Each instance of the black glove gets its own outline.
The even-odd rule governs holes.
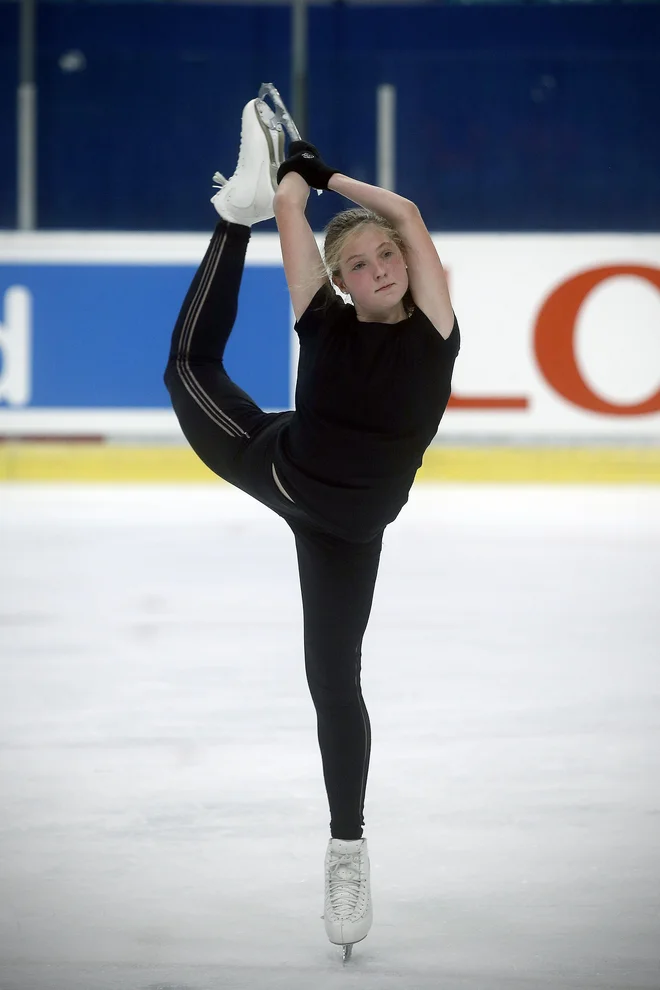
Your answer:
[[[329,178],[339,170],[329,168],[322,160],[319,151],[313,145],[301,140],[292,141],[289,150],[289,156],[280,166],[277,173],[278,185],[288,172],[295,171],[307,182],[310,187],[317,189],[327,189]]]

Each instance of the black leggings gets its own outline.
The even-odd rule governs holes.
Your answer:
[[[308,684],[317,714],[318,734],[331,819],[331,835],[336,838],[353,839],[362,838],[364,801],[371,747],[370,722],[361,691],[361,647],[372,604],[382,542],[382,532],[368,543],[350,543],[329,533],[292,501],[282,486],[273,463],[276,437],[293,413],[266,413],[227,376],[223,363],[224,350],[237,314],[238,295],[251,228],[219,221],[204,259],[192,282],[175,325],[165,379],[178,420],[190,445],[211,470],[269,507],[287,521],[295,536],[303,605],[305,665]]]

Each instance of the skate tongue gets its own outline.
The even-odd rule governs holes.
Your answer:
[[[364,836],[362,839],[354,840],[334,839],[336,838],[331,839],[331,847],[333,851],[342,852],[340,851],[355,852],[361,848],[365,841]]]
[[[343,881],[355,881],[359,882],[359,870],[354,869],[349,864],[340,862],[334,870],[334,878]]]

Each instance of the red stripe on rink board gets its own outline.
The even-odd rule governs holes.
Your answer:
[[[476,409],[528,409],[530,400],[526,397],[483,397],[463,398],[452,394],[448,404],[448,408]]]

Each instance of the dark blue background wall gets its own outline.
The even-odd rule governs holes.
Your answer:
[[[398,89],[398,191],[417,202],[430,228],[449,230],[660,230],[660,5],[612,5],[357,7],[338,5],[310,8],[309,136],[333,166],[365,181],[375,181],[375,94],[378,83],[392,82]],[[50,3],[39,6],[39,224],[42,228],[208,230],[214,215],[208,204],[213,170],[232,173],[238,151],[240,111],[262,81],[274,81],[289,101],[289,7],[152,4]],[[17,4],[0,3],[0,226],[15,224],[15,112]],[[333,194],[310,198],[309,216],[316,228],[346,202]],[[73,49],[84,53],[85,69],[63,71],[60,56]]]

